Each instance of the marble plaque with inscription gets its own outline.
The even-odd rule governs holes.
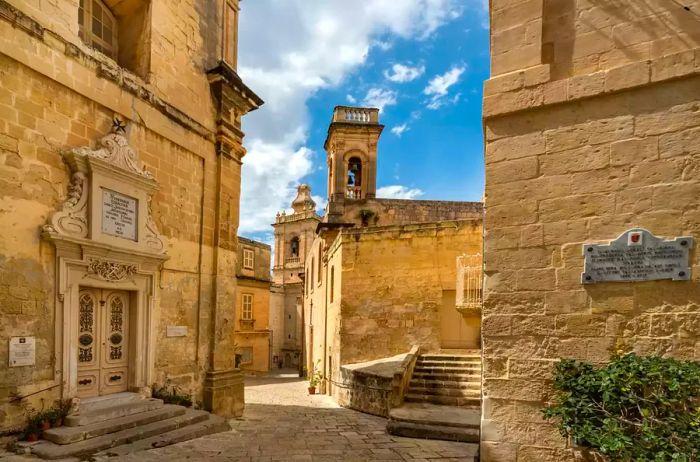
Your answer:
[[[137,225],[138,203],[137,199],[122,194],[108,189],[103,189],[102,206],[102,232],[109,235],[136,241],[137,239]]]
[[[582,284],[590,284],[600,282],[626,282],[668,279],[679,281],[689,280],[691,276],[691,270],[689,262],[690,250],[694,244],[694,237],[679,237],[667,240],[655,236],[646,229],[636,228],[625,232],[616,239],[606,244],[583,244],[584,268],[581,278]]]
[[[35,337],[11,337],[9,345],[9,367],[27,366],[31,366],[35,365]]]
[[[169,337],[183,337],[187,335],[188,330],[187,326],[167,326],[166,329],[166,336]]]

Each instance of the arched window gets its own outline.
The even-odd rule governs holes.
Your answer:
[[[78,13],[79,31],[80,36],[85,43],[93,48],[116,60],[117,58],[117,23],[114,16],[107,6],[100,0],[80,0]]]
[[[291,239],[290,245],[291,253],[291,257],[294,258],[299,257],[299,247],[300,241],[298,236],[296,236]]]
[[[361,199],[362,174],[362,162],[360,158],[356,157],[351,157],[348,162],[347,179],[347,192],[346,197],[354,199]]]

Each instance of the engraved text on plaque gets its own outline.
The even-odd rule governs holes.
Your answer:
[[[644,281],[666,279],[679,280],[690,280],[691,272],[689,261],[689,253],[694,244],[694,237],[679,237],[669,240],[664,240],[641,228],[636,228],[625,232],[616,239],[607,244],[583,244],[584,270],[580,279],[583,284],[611,281],[618,282]]]
[[[102,232],[106,234],[136,241],[137,239],[137,199],[130,197],[108,189],[103,189],[102,218]]]

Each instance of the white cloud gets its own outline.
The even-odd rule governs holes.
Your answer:
[[[351,104],[355,104],[357,101],[357,99],[353,96],[351,94],[347,94],[346,96],[347,102]]]
[[[446,99],[450,87],[458,82],[461,76],[467,68],[464,66],[455,66],[444,74],[435,76],[424,89],[423,93],[431,97],[427,107],[430,109],[437,109],[449,101],[450,102],[455,103],[459,100],[459,96],[458,96],[450,101]]]
[[[395,126],[391,128],[391,132],[395,134],[399,138],[404,132],[408,130],[408,125],[407,123],[403,123],[403,124]]]
[[[395,91],[378,88],[370,88],[362,102],[362,105],[377,108],[382,112],[385,106],[395,105],[397,101],[396,98],[397,94]]]
[[[417,188],[409,188],[405,186],[401,185],[389,185],[377,189],[377,198],[400,199],[414,199],[423,195],[425,195],[423,191]]]
[[[277,211],[287,208],[294,196],[296,186],[312,169],[312,151],[305,146],[309,130],[307,100],[321,89],[339,85],[349,73],[364,63],[373,45],[382,49],[398,37],[406,39],[427,39],[441,26],[462,13],[462,0],[363,0],[349,9],[345,0],[257,0],[243,3],[240,19],[239,75],[266,103],[261,109],[244,117],[243,126],[248,153],[245,157],[242,183],[241,232],[267,231]],[[379,101],[386,105],[391,104],[391,97]]]
[[[413,81],[422,75],[425,71],[425,66],[422,65],[414,67],[397,63],[392,66],[390,70],[384,70],[384,76],[389,80],[401,83]]]

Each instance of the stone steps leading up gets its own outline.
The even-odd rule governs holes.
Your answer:
[[[478,359],[452,360],[431,360],[421,359],[416,361],[416,365],[421,366],[432,366],[436,365],[441,366],[480,366],[482,362]]]
[[[408,393],[413,395],[434,396],[438,395],[441,396],[447,396],[471,398],[480,398],[480,388],[463,389],[461,388],[436,388],[414,387],[409,387]]]
[[[66,426],[71,427],[83,426],[96,423],[153,410],[163,407],[163,401],[159,399],[155,399],[151,398],[147,399],[140,398],[131,400],[121,403],[112,403],[111,405],[103,407],[91,407],[85,408],[81,405],[80,411],[76,414],[67,416],[64,421]]]
[[[444,440],[471,443],[479,443],[479,428],[464,428],[444,426],[431,424],[431,425],[403,422],[389,421],[387,425],[387,430],[390,434],[407,437],[429,439]],[[473,462],[477,460],[475,455]],[[478,444],[474,445],[478,448]],[[478,449],[474,452],[478,453]]]
[[[419,438],[435,439],[475,443],[479,443],[480,411],[479,407],[459,408],[421,403],[406,403],[402,406],[391,410],[389,414],[389,421],[387,427],[388,432],[395,435]]]
[[[151,449],[162,447],[185,441],[214,433],[224,432],[230,430],[229,424],[223,417],[210,415],[208,419],[198,423],[184,427],[152,437],[143,439],[132,443],[123,445],[103,451],[96,455],[115,457],[113,456],[122,456],[136,452]]]
[[[429,403],[448,406],[476,406],[480,405],[480,395],[475,395],[472,397],[461,397],[437,395],[419,394],[411,393],[409,389],[409,393],[405,395],[404,400],[405,402],[420,403]]]
[[[419,372],[414,372],[412,377],[419,380],[428,380],[451,381],[459,381],[480,383],[481,379],[480,373],[464,374],[439,373]]]
[[[476,381],[442,380],[427,379],[413,378],[409,383],[409,389],[418,388],[426,388],[430,389],[441,388],[470,389],[480,390],[480,382]]]
[[[442,373],[465,374],[476,373],[480,372],[480,368],[460,367],[426,367],[416,366],[414,369],[415,372],[422,373]]]
[[[51,429],[43,432],[43,438],[57,444],[68,444],[132,428],[154,422],[171,418],[185,413],[186,409],[182,406],[168,405],[163,405],[156,409],[100,422],[79,426],[65,426]]]

